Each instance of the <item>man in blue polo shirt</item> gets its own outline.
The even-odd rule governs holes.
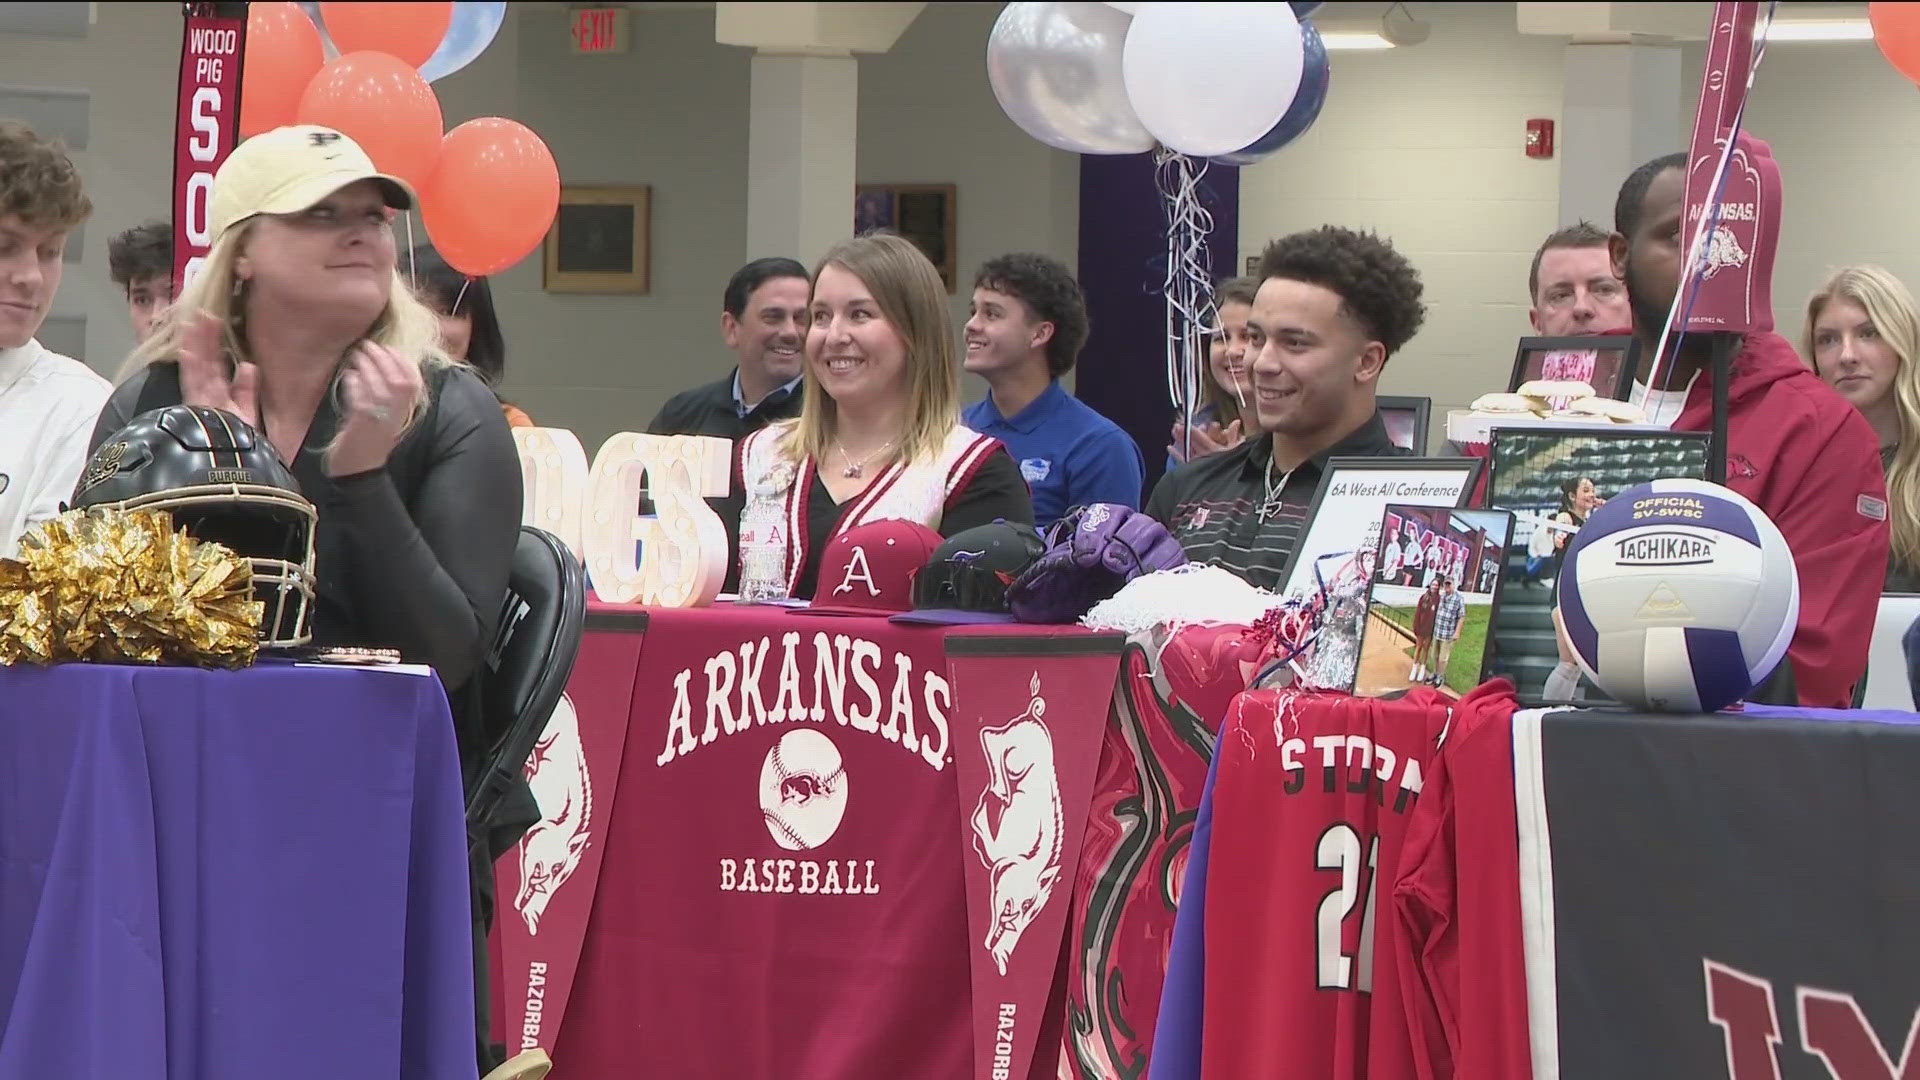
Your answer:
[[[1031,489],[1036,523],[1043,530],[1073,507],[1097,502],[1114,503],[1137,509],[1142,495],[1144,464],[1138,445],[1114,423],[1065,392],[1057,379],[1073,368],[1089,329],[1083,294],[1071,273],[1056,260],[1037,254],[1011,254],[988,261],[977,274],[969,320],[965,327],[965,368],[988,381],[990,396],[964,409],[963,422],[973,430],[996,437],[1006,445]]]

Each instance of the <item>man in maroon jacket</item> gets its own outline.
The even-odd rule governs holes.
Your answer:
[[[1747,334],[1733,361],[1728,392],[1727,486],[1756,503],[1780,529],[1797,560],[1800,592],[1799,619],[1786,662],[1751,699],[1781,704],[1847,708],[1863,673],[1889,546],[1885,482],[1874,432],[1858,413],[1808,369],[1784,338],[1771,332]],[[1685,154],[1672,154],[1646,163],[1629,176],[1618,194],[1610,252],[1614,271],[1627,286],[1643,357],[1652,357],[1682,278]],[[1678,353],[1661,365],[1659,387],[1636,385],[1633,396],[1653,421],[1679,430],[1710,431],[1713,420],[1708,335],[1694,333],[1680,340]]]

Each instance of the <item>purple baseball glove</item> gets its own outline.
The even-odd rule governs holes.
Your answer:
[[[1017,620],[1027,623],[1073,623],[1137,576],[1183,565],[1188,561],[1178,541],[1154,518],[1117,504],[1098,503],[1075,509],[1048,531],[1046,552],[1013,583],[1008,592],[1009,607]]]

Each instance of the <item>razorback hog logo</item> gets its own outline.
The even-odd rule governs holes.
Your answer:
[[[530,935],[537,935],[539,922],[554,894],[576,870],[591,838],[592,798],[591,780],[581,742],[578,716],[569,698],[563,694],[528,760],[525,774],[542,815],[520,841],[520,887],[513,904],[525,921]]]
[[[1038,678],[1036,673],[1027,712],[1003,727],[982,729],[979,740],[988,766],[988,784],[980,795],[971,820],[974,852],[990,870],[991,918],[984,943],[1003,977],[1021,936],[1047,902],[1059,876],[1063,837],[1063,810],[1050,734],[1041,719],[1046,704],[1038,695]]]
[[[1736,268],[1745,264],[1748,257],[1732,231],[1726,225],[1715,226],[1710,236],[1703,279],[1712,278],[1722,270]]]

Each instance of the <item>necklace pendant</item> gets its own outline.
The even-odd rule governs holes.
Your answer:
[[[863,470],[860,464],[853,464],[846,467],[843,471],[843,476],[847,478],[861,478]]]

